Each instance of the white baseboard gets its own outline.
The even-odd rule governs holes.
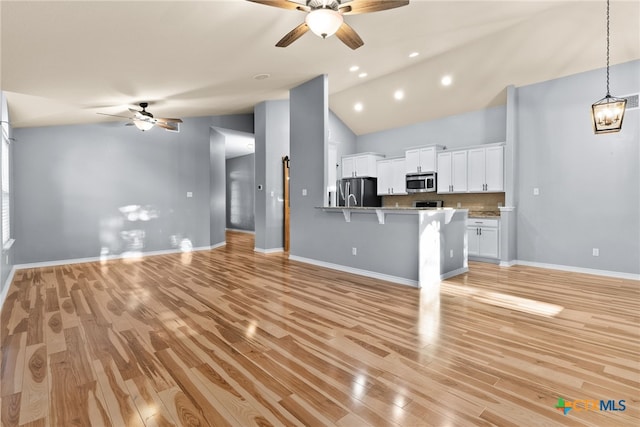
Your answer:
[[[512,260],[510,261],[501,261],[499,262],[499,266],[504,267],[511,267],[517,264],[517,262],[516,260]]]
[[[150,256],[185,253],[178,249],[170,249],[168,250],[163,250],[144,252],[135,255],[129,254],[125,254],[111,255],[103,257],[91,257],[40,262],[21,264],[14,265],[15,270],[23,269],[51,267],[56,266],[74,264],[104,261],[137,258],[142,258]],[[207,246],[192,248],[190,252],[214,250],[213,249],[226,245],[226,241],[211,246]]]
[[[341,271],[391,282],[414,287],[418,287],[420,282],[413,280],[404,278],[375,272],[326,262],[292,255],[288,255],[290,260],[301,262],[335,270]]]
[[[254,251],[259,253],[266,254],[279,253],[284,252],[284,248],[283,247],[277,248],[264,249],[255,247],[257,248],[254,248]]]
[[[640,274],[627,273],[605,270],[594,269],[570,266],[553,264],[534,262],[521,260],[517,260],[513,263],[520,265],[557,270],[603,276],[640,281]]]
[[[458,275],[463,274],[469,271],[469,267],[463,267],[458,269],[457,269],[441,275],[439,280],[445,280],[451,277],[457,276]]]

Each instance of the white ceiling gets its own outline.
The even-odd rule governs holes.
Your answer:
[[[330,108],[358,135],[505,103],[505,87],[511,84],[520,86],[605,66],[605,1],[444,1],[414,0],[406,7],[369,14],[346,16],[345,20],[360,34],[366,44],[354,52],[334,37],[323,40],[309,33],[287,48],[275,48],[275,42],[305,19],[302,12],[280,9],[240,0],[214,1],[90,1],[1,1],[1,89],[7,92],[13,125],[23,127],[115,120],[95,113],[121,114],[141,101],[149,101],[149,110],[159,117],[185,117],[252,112],[254,105],[266,99],[285,99],[290,89],[322,73],[329,74]],[[640,59],[640,0],[615,0],[611,6],[611,64]],[[444,73],[452,75],[454,83],[445,89],[439,82]],[[353,64],[369,74],[365,79],[348,70]],[[594,101],[605,94],[605,75],[602,87],[594,89]],[[403,89],[406,97],[400,102],[393,100],[393,91]],[[254,74],[270,73],[268,80],[254,80]],[[355,102],[363,102],[363,112],[353,111]],[[415,59],[407,56],[413,51],[421,52]]]

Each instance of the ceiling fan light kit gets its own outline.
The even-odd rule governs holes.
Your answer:
[[[154,127],[154,123],[150,121],[137,119],[133,119],[134,124],[139,130],[144,131],[150,130],[150,129]]]
[[[312,32],[323,39],[334,35],[342,25],[344,21],[343,17],[339,12],[329,8],[321,8],[313,10],[306,15],[305,22]]]
[[[623,98],[618,98],[610,95],[609,78],[609,58],[610,48],[609,44],[610,34],[610,2],[607,0],[606,19],[606,93],[605,97],[594,103],[591,111],[592,115],[593,129],[595,134],[611,133],[620,131],[622,126],[627,100]]]

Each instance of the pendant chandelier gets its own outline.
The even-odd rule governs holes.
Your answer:
[[[592,105],[592,117],[594,133],[597,134],[617,132],[621,130],[627,100],[623,98],[618,98],[610,95],[610,75],[609,66],[610,44],[610,2],[607,0],[606,21],[606,96]]]

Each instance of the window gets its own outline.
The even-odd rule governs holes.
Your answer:
[[[8,124],[4,122],[2,124],[2,140],[0,158],[1,156],[1,169],[2,173],[1,178],[1,185],[2,197],[1,202],[2,206],[2,210],[1,214],[2,218],[2,242],[4,246],[10,240],[10,207],[9,162],[9,147]]]

